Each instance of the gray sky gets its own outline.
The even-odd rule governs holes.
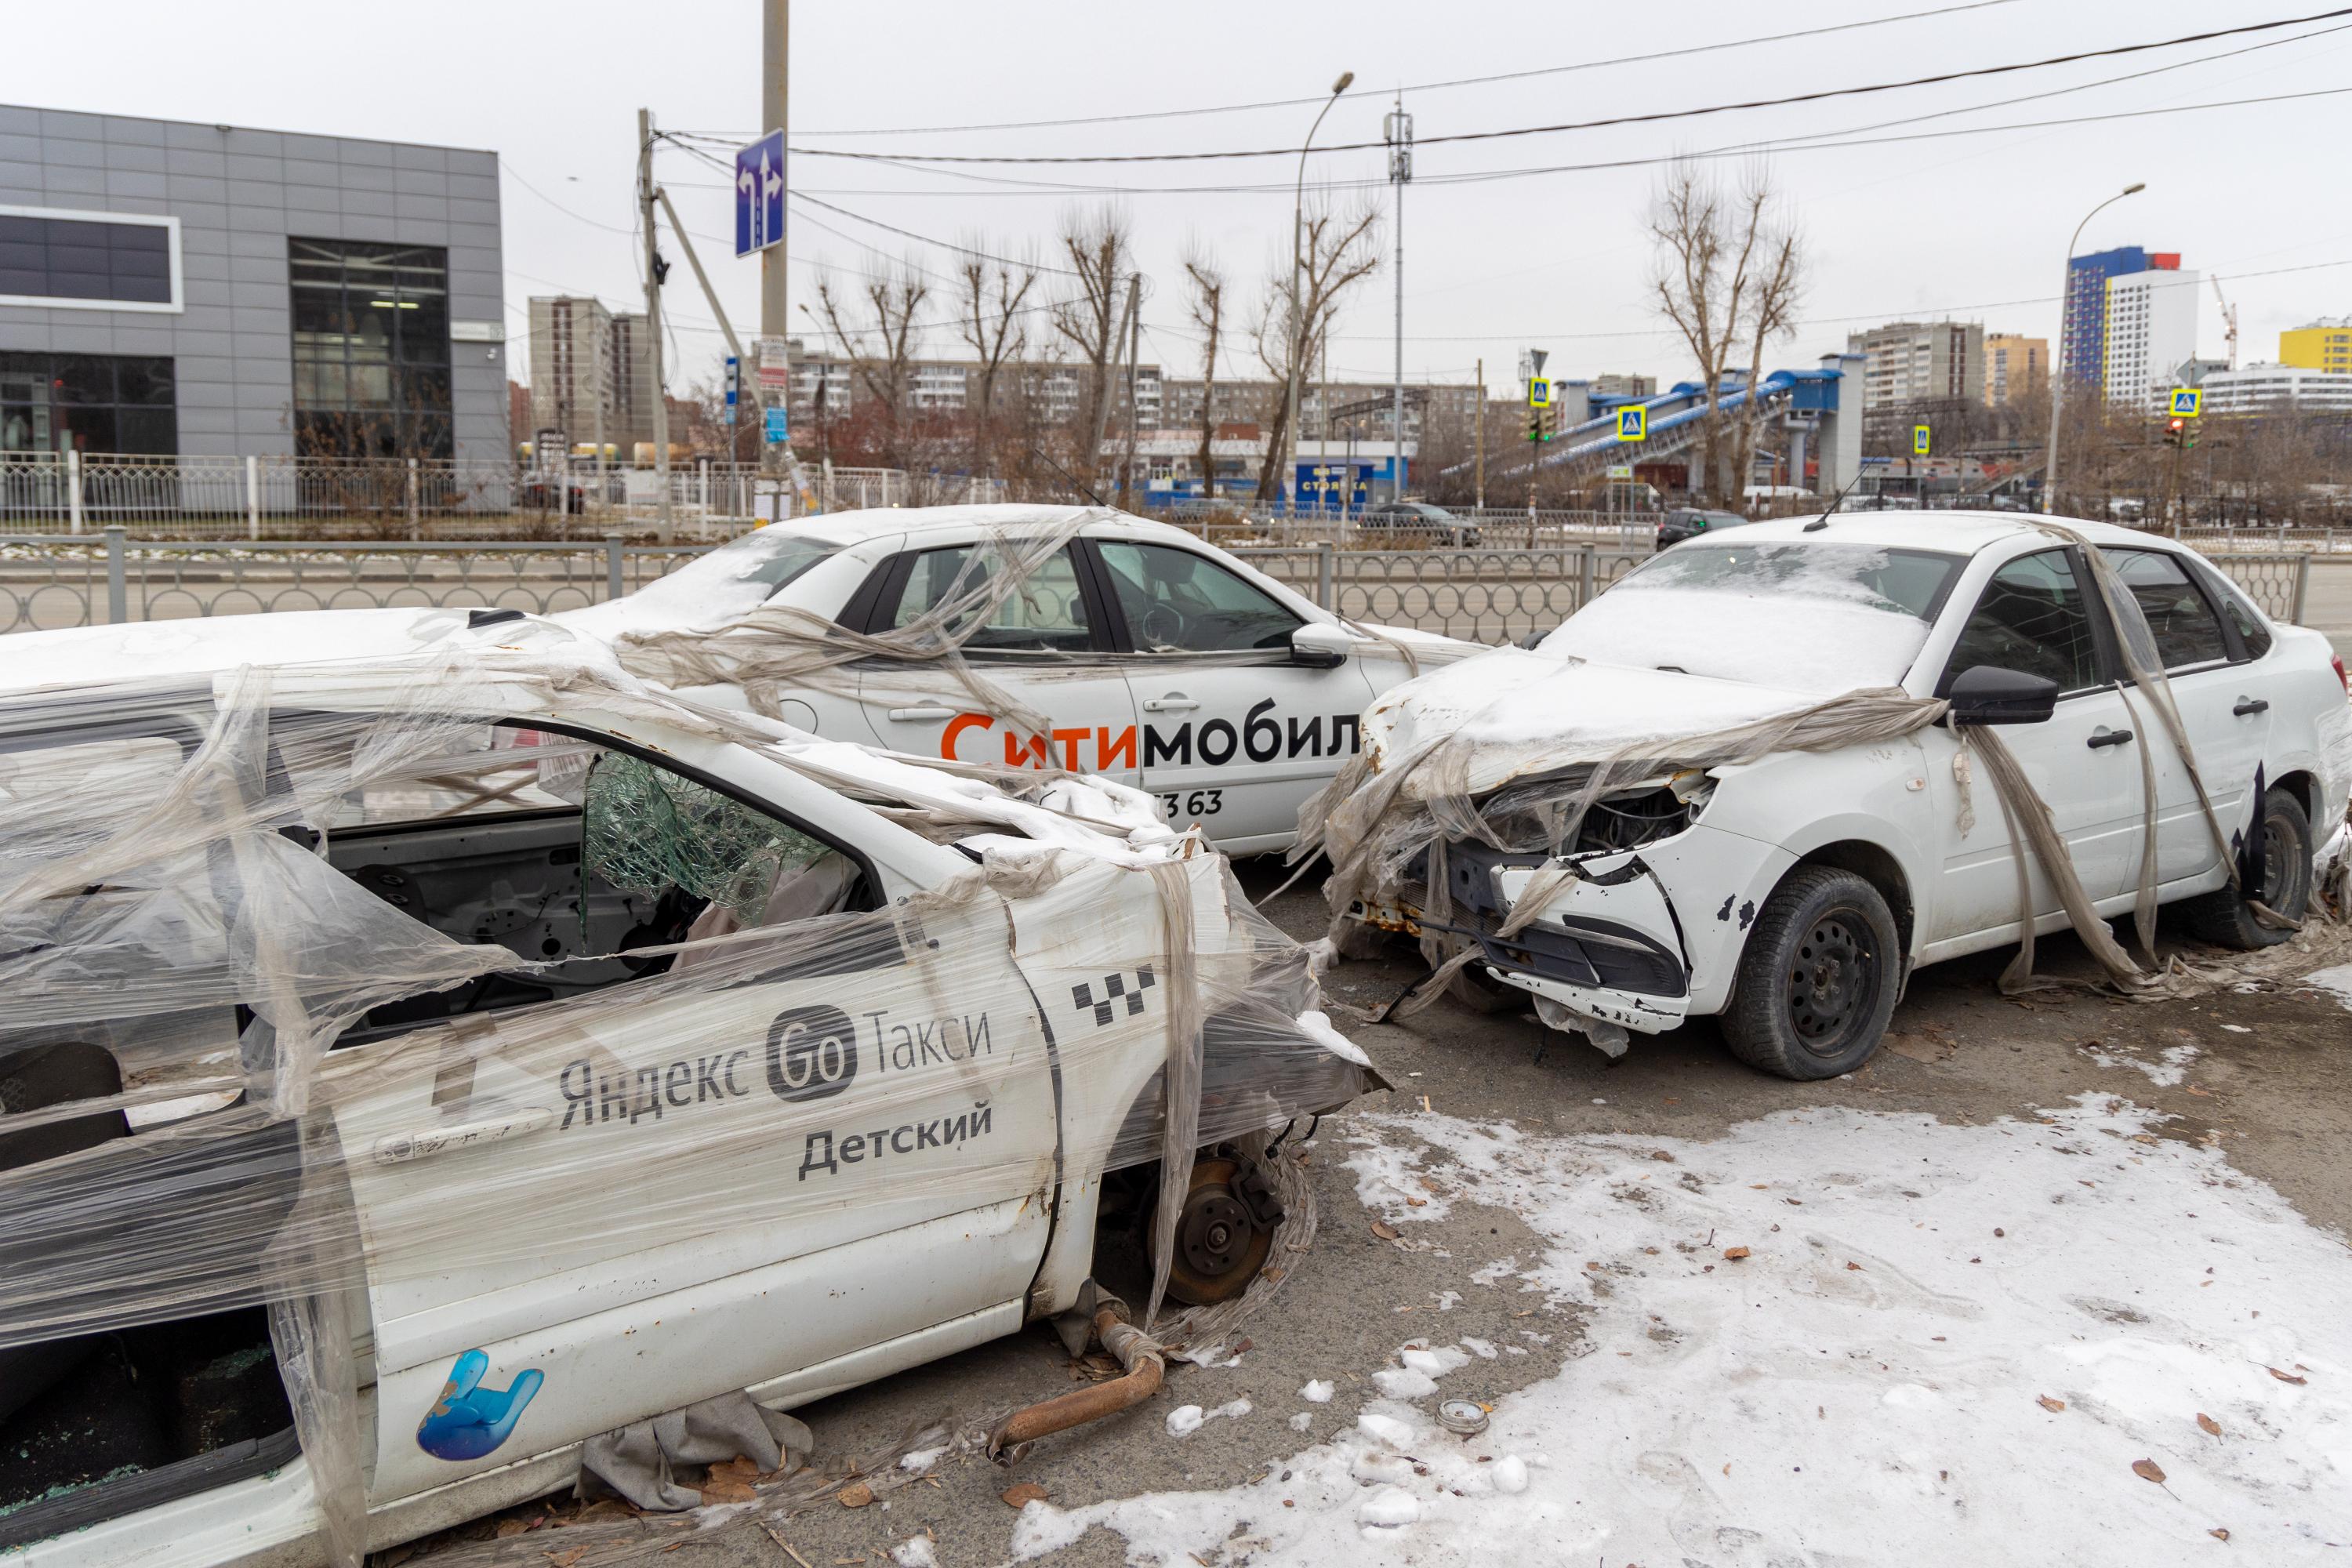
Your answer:
[[[672,0],[659,6],[406,0],[397,7],[131,1],[107,8],[102,37],[85,6],[21,7],[9,20],[10,98],[37,105],[495,149],[502,155],[509,331],[520,341],[530,294],[586,291],[625,307],[640,299],[631,203],[635,108],[649,103],[665,129],[726,135],[757,129],[758,8],[747,0]],[[1358,76],[1318,140],[1376,142],[1396,86],[1535,69],[1930,9],[1938,0],[1828,0],[1796,7],[1700,0],[1630,6],[1194,1],[1181,6],[1106,6],[1097,0],[900,1],[795,8],[793,139],[803,146],[917,153],[1073,154],[1297,146],[1313,105],[1076,127],[852,137],[818,132],[1133,113],[1315,96],[1344,68]],[[2053,331],[2066,235],[2095,203],[2137,179],[2150,186],[2095,221],[2082,248],[2138,243],[2219,276],[2242,314],[2242,361],[2274,358],[2280,329],[2352,310],[2352,265],[2276,272],[2352,258],[2341,157],[2352,142],[2352,94],[2164,116],[1771,156],[1769,165],[1813,261],[1801,329],[1769,360],[1807,365],[1854,328],[1907,314],[1950,314],[2042,336]],[[1637,158],[1843,131],[1885,136],[2336,89],[2352,82],[2352,16],[2272,33],[1864,98],[1636,126],[1422,148],[1405,205],[1407,376],[1465,382],[1482,354],[1490,388],[1508,384],[1521,346],[1548,347],[1555,375],[1634,370],[1678,379],[1691,367],[1646,302],[1650,247],[1641,220],[1657,170],[1638,167],[1443,184],[1441,174]],[[1676,109],[1995,65],[2330,9],[2325,0],[2011,0],[1963,14],[1656,61],[1407,93],[1420,137]],[[1144,358],[1197,374],[1177,279],[1188,240],[1215,252],[1243,293],[1255,292],[1286,244],[1295,156],[1191,163],[968,169],[974,176],[1124,188],[1149,275]],[[857,214],[936,238],[1049,255],[1057,217],[1077,202],[1108,199],[825,157],[793,160],[793,184]],[[740,331],[756,323],[756,265],[734,259],[725,175],[673,151],[657,163]],[[945,277],[957,257],[828,212],[793,211],[791,247],[795,307],[821,263],[845,274],[907,257]],[[1392,281],[1385,269],[1356,295],[1335,337],[1332,374],[1385,380],[1391,362]],[[683,384],[713,371],[721,342],[683,264],[670,279]],[[1308,182],[1381,179],[1378,150],[1316,157]],[[2200,348],[2221,353],[2220,310],[2205,289]],[[1276,190],[1160,195],[1150,186],[1239,184]],[[2327,36],[2186,63],[2328,28]]]

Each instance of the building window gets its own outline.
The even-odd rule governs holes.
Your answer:
[[[0,453],[62,453],[72,449],[85,454],[173,455],[177,449],[173,361],[170,358],[0,352]]]
[[[368,458],[447,458],[453,454],[446,251],[444,247],[299,238],[289,239],[294,400],[298,452],[307,456]]]
[[[0,205],[0,304],[154,311],[181,310],[178,219]]]

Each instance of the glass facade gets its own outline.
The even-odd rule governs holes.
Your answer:
[[[172,305],[170,229],[159,223],[114,222],[0,212],[0,297],[36,300],[100,301],[132,305]]]
[[[0,352],[0,453],[80,451],[85,454],[174,455],[178,448],[173,360],[165,357]]]
[[[452,455],[450,350],[447,250],[439,247],[298,238],[289,238],[294,403],[298,454],[317,457],[446,458]]]

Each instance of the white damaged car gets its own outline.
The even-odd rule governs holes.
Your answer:
[[[2146,620],[2228,850],[2218,848],[2191,773],[2120,661],[2116,628],[2087,583],[2084,548],[2019,518],[1942,512],[1924,517],[1788,520],[1698,538],[1648,561],[1529,650],[1500,649],[1405,684],[1365,716],[1369,778],[1400,793],[1391,817],[1421,824],[1349,860],[1374,868],[1355,889],[1334,888],[1341,917],[1419,935],[1434,958],[1470,956],[1454,983],[1476,1000],[1534,999],[1544,1020],[1622,1052],[1626,1037],[1717,1015],[1736,1054],[1793,1079],[1844,1073],[1872,1055],[1914,967],[2021,941],[2020,853],[2005,809],[1953,725],[1993,726],[2046,808],[2092,910],[2107,918],[2134,910],[2145,873],[2200,937],[2244,948],[2281,940],[2228,879],[2291,921],[2312,906],[2315,856],[2344,824],[2352,773],[2352,724],[2342,663],[2315,632],[2273,623],[2215,567],[2178,543],[2101,523],[2068,524],[2102,552]],[[1694,736],[1742,735],[1870,688],[1883,733],[1701,768],[1675,763]],[[1582,816],[1570,844],[1549,844],[1545,830],[1602,757],[1634,760]],[[2032,931],[2066,926],[2059,890],[2035,857],[2025,856]],[[1948,699],[1949,717],[1926,725],[1921,699]],[[2154,842],[2144,825],[2153,780]]]
[[[617,644],[669,632],[718,632],[766,605],[805,613],[792,629],[836,626],[853,638],[886,638],[985,588],[1017,553],[1024,576],[988,598],[976,623],[953,627],[974,673],[1031,711],[1035,723],[991,710],[943,665],[920,666],[873,653],[826,678],[781,680],[763,706],[803,731],[930,758],[1101,775],[1154,795],[1166,821],[1197,825],[1229,855],[1279,849],[1292,842],[1298,807],[1360,750],[1359,715],[1370,700],[1424,668],[1475,654],[1477,646],[1414,629],[1348,624],[1246,563],[1178,529],[1107,510],[1040,504],[859,510],[763,526],[626,596],[554,617],[573,628]],[[733,668],[723,658],[701,676],[666,680],[709,702],[743,704],[740,687],[695,682]]]
[[[340,1563],[569,1484],[590,1447],[667,1444],[653,1418],[716,1399],[761,1416],[995,1338],[1090,1299],[1098,1242],[1160,1257],[1178,1300],[1221,1301],[1257,1281],[1284,1205],[1262,1158],[1268,1134],[1349,1100],[1378,1076],[1320,1015],[1305,954],[1253,912],[1221,859],[1118,785],[1058,777],[1024,792],[683,704],[625,677],[602,645],[514,612],[381,611],[268,616],[20,635],[0,676],[0,1559],[30,1566]],[[1157,1208],[1150,1163],[1187,1142],[1171,1210]]]

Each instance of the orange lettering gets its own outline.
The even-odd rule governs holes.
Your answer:
[[[1051,731],[1053,742],[1061,747],[1064,758],[1063,765],[1066,771],[1075,773],[1080,771],[1081,765],[1077,750],[1088,736],[1088,731],[1082,727],[1074,729],[1055,729]]]
[[[1020,738],[1015,732],[1008,731],[1005,736],[1005,765],[1009,767],[1034,766],[1041,770],[1051,768],[1053,762],[1049,741],[1044,735],[1030,738],[1025,750]]]
[[[992,717],[982,714],[965,713],[954,717],[946,726],[942,736],[940,755],[947,760],[957,760],[956,744],[961,733],[967,728],[978,728],[985,730],[992,727]]]
[[[1134,725],[1129,725],[1114,740],[1110,730],[1107,727],[1097,730],[1097,771],[1106,774],[1122,768],[1132,769],[1136,766],[1137,732]]]

